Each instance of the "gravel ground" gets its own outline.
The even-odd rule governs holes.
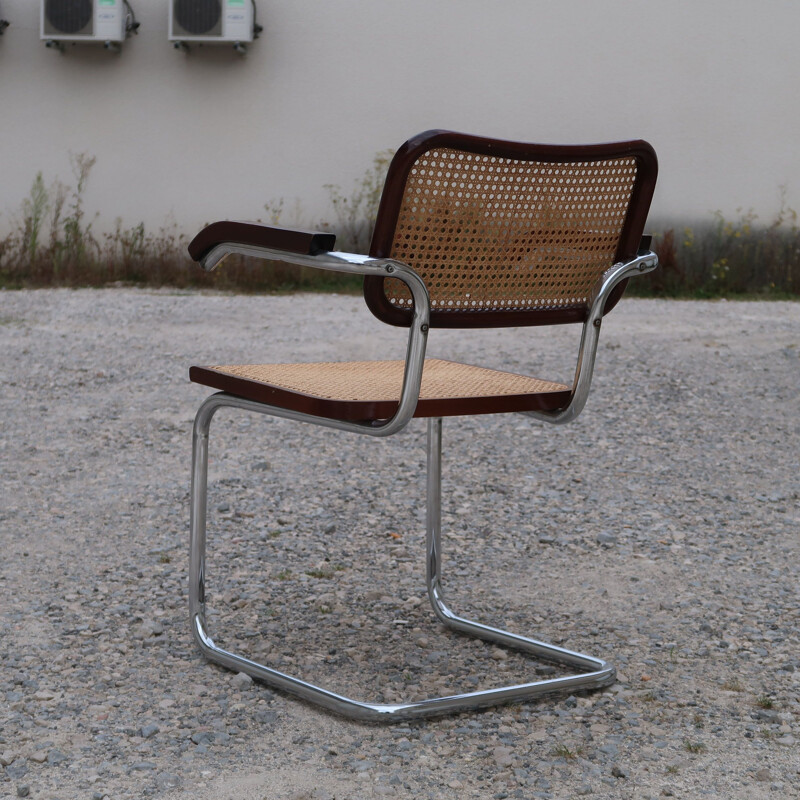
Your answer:
[[[54,800],[191,796],[224,800],[388,798],[747,798],[800,797],[800,622],[798,596],[800,504],[800,303],[624,301],[604,324],[593,395],[577,423],[556,429],[520,416],[444,421],[445,581],[457,610],[611,660],[620,678],[609,690],[410,724],[372,726],[347,722],[205,662],[190,639],[186,605],[190,433],[193,414],[207,390],[187,382],[189,364],[401,355],[404,335],[373,321],[359,298],[311,295],[267,297],[114,289],[0,292],[2,400],[0,438],[0,795]],[[209,538],[210,621],[216,638],[300,675],[367,698],[417,697],[525,679],[549,668],[439,630],[423,598],[424,424],[417,420],[390,441],[369,440],[226,410],[212,424]],[[432,333],[429,353],[568,381],[578,332],[572,329]]]

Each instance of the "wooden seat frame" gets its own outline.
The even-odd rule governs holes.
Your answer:
[[[193,633],[203,653],[211,660],[356,720],[386,721],[437,715],[608,685],[614,680],[614,668],[603,660],[460,617],[444,601],[441,582],[441,461],[442,417],[469,414],[521,412],[553,424],[568,423],[580,413],[587,401],[602,318],[618,302],[628,278],[657,268],[657,257],[641,237],[656,180],[657,166],[654,150],[643,141],[581,146],[533,145],[431,130],[403,144],[390,166],[369,256],[335,252],[333,235],[236,222],[218,222],[204,228],[190,244],[190,255],[209,271],[233,254],[365,276],[365,298],[371,311],[386,323],[410,328],[406,358],[393,398],[342,399],[292,385],[259,381],[240,368],[192,367],[191,379],[220,390],[201,405],[194,423],[190,531],[190,614]],[[450,629],[577,669],[577,674],[398,704],[372,703],[348,698],[218,647],[209,633],[206,610],[206,524],[209,427],[215,412],[225,406],[377,437],[391,436],[416,416],[428,417],[427,462],[426,586],[435,615]],[[508,394],[426,396],[423,388],[427,337],[432,326],[469,328],[569,323],[582,323],[583,329],[573,385]],[[476,177],[487,174],[494,183],[489,190],[475,186]],[[516,297],[503,297],[497,285],[510,286]]]

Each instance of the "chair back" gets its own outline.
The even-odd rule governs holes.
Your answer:
[[[651,146],[643,141],[563,146],[517,143],[443,131],[428,131],[406,142],[395,155],[388,172],[370,250],[372,257],[394,258],[410,265],[425,281],[431,297],[431,326],[460,328],[535,325],[585,321],[592,290],[605,269],[636,255],[655,186],[658,162]],[[398,279],[367,277],[364,286],[366,303],[376,316],[391,325],[410,325],[412,297]],[[625,289],[621,284],[605,308],[610,311]]]

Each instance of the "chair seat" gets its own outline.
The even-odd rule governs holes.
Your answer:
[[[190,380],[244,398],[321,417],[344,420],[370,420],[387,419],[393,415],[399,404],[405,361],[381,361],[251,365],[193,366],[190,370]],[[556,409],[564,407],[570,399],[570,389],[566,385],[506,372],[437,359],[426,359],[424,367],[419,400],[415,413],[416,417],[434,417]]]

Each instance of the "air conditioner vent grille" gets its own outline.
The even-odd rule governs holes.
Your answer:
[[[174,32],[193,36],[202,35],[222,35],[222,9],[220,0],[174,0]]]
[[[54,35],[63,34],[86,35],[93,35],[94,10],[93,5],[93,0],[46,0],[45,7],[45,32]]]

